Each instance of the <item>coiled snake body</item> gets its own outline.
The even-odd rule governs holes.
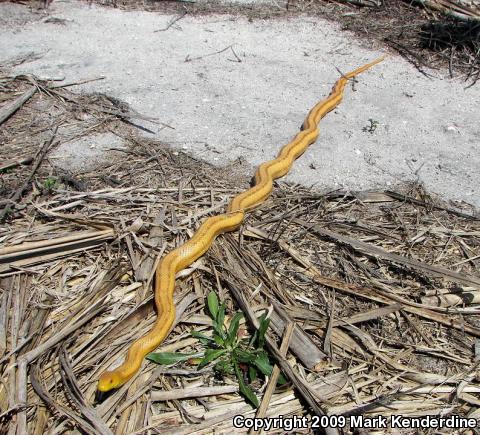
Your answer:
[[[132,344],[122,365],[111,371],[107,371],[102,374],[98,383],[98,390],[102,392],[117,388],[125,383],[138,371],[145,356],[159,345],[167,335],[175,319],[175,308],[173,301],[176,273],[183,269],[202,256],[209,248],[217,236],[222,233],[234,230],[240,226],[244,219],[245,212],[259,205],[268,197],[272,190],[274,180],[287,174],[293,163],[317,138],[319,134],[318,127],[320,120],[340,103],[343,97],[343,91],[348,81],[384,59],[382,57],[342,76],[335,84],[329,96],[311,109],[300,131],[293,140],[282,148],[277,158],[259,165],[255,175],[255,186],[233,198],[228,207],[227,213],[209,218],[204,221],[191,239],[165,256],[157,268],[155,284],[155,302],[158,313],[158,317],[150,332]]]

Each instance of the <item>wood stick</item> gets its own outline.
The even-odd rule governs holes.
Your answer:
[[[21,95],[15,99],[12,103],[8,104],[0,109],[0,126],[4,122],[20,108],[34,95],[37,90],[37,86],[33,86]]]
[[[295,325],[293,333],[293,339],[290,345],[290,349],[301,361],[306,368],[312,369],[327,358],[327,355],[321,351],[308,335],[303,330],[299,325]],[[277,335],[282,336],[286,327],[291,320],[288,315],[277,303],[273,303],[274,309],[270,315],[271,321],[270,325]]]
[[[353,325],[359,323],[361,323],[379,318],[402,309],[402,305],[399,303],[395,303],[381,308],[377,308],[363,312],[353,315],[347,319],[343,318],[337,319],[332,322],[332,327],[336,327],[344,325]]]
[[[27,157],[22,159],[16,160],[12,160],[5,162],[4,163],[0,165],[0,172],[10,169],[14,168],[21,165],[27,165],[33,162],[33,157]]]
[[[427,296],[420,298],[423,304],[436,306],[447,307],[466,304],[464,305],[476,304],[480,303],[480,291],[470,291],[468,292],[454,293],[442,294]]]
[[[99,76],[99,77],[88,79],[78,80],[80,81],[68,82],[63,84],[59,84],[51,86],[49,87],[55,89],[59,89],[84,84],[105,79],[105,76]]]
[[[239,391],[238,385],[227,385],[225,386],[203,387],[188,388],[171,390],[155,391],[151,392],[151,399],[153,402],[173,400],[201,397],[225,394],[234,393]]]

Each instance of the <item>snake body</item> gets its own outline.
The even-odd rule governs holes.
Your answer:
[[[129,380],[140,368],[144,357],[161,343],[168,334],[175,318],[175,307],[173,301],[176,274],[202,256],[210,247],[215,239],[219,234],[235,230],[242,224],[246,211],[258,206],[269,196],[272,190],[274,180],[287,174],[293,163],[317,138],[319,134],[318,125],[321,119],[338,105],[343,97],[343,91],[349,80],[385,59],[381,57],[353,71],[343,75],[336,82],[328,97],[317,104],[311,109],[303,124],[302,129],[291,142],[284,146],[277,157],[273,160],[261,164],[256,171],[254,186],[234,197],[230,203],[225,214],[214,216],[205,220],[191,239],[172,251],[163,258],[156,271],[155,290],[155,302],[158,313],[157,320],[149,333],[134,342],[129,349],[125,361],[116,369],[104,372],[100,378],[97,387],[99,391],[104,392],[119,387]]]

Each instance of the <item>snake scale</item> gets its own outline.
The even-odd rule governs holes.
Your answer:
[[[140,368],[144,357],[161,343],[168,334],[175,318],[175,307],[173,301],[176,274],[202,256],[210,247],[215,239],[219,234],[235,230],[242,224],[246,211],[256,207],[265,201],[273,189],[273,181],[287,174],[295,160],[304,153],[308,146],[315,142],[319,134],[318,125],[323,117],[339,105],[342,99],[344,89],[349,80],[383,60],[385,55],[353,71],[343,75],[336,82],[329,96],[315,105],[311,110],[303,124],[302,129],[293,140],[282,148],[276,159],[261,164],[258,168],[255,175],[255,184],[249,189],[234,197],[230,203],[226,213],[208,218],[201,225],[192,238],[166,255],[160,263],[156,271],[155,288],[155,302],[158,313],[158,317],[151,331],[141,338],[136,340],[129,349],[125,361],[116,369],[104,372],[100,377],[97,388],[102,393],[119,387],[129,380]]]

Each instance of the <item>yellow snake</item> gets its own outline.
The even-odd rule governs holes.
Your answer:
[[[384,56],[351,72],[344,75],[337,80],[329,96],[312,108],[303,124],[302,129],[293,140],[282,148],[277,158],[259,165],[255,175],[255,185],[251,188],[233,198],[228,207],[227,213],[209,218],[204,221],[191,239],[165,256],[156,270],[155,293],[155,302],[158,313],[158,317],[151,331],[143,337],[135,341],[130,347],[126,358],[122,365],[111,371],[104,372],[100,377],[97,388],[101,393],[119,387],[129,380],[140,368],[144,357],[150,352],[157,348],[168,334],[175,318],[175,307],[173,301],[176,274],[202,256],[210,247],[217,236],[222,233],[234,230],[240,226],[244,219],[245,212],[261,204],[268,197],[272,190],[274,180],[287,174],[293,163],[318,137],[318,125],[321,119],[341,102],[344,89],[348,81],[383,60]]]

